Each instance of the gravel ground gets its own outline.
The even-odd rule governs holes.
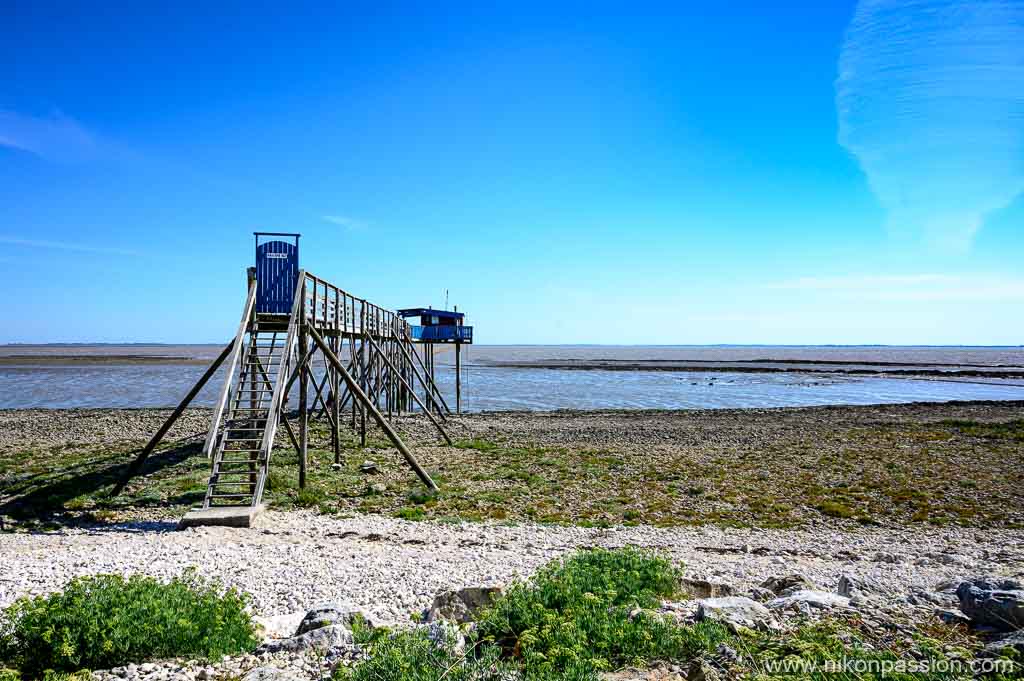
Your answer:
[[[173,410],[155,409],[73,409],[61,410],[27,409],[23,410],[0,410],[0,449],[27,449],[35,447],[109,445],[113,444],[145,442],[157,431]],[[205,436],[209,427],[211,409],[187,409],[165,438],[165,443],[193,436]]]
[[[841,573],[869,578],[896,595],[934,587],[943,580],[978,573],[1020,577],[1024,572],[1024,533],[1019,531],[962,529],[848,530],[754,530],[632,527],[601,529],[477,523],[453,524],[405,521],[375,516],[336,519],[305,512],[268,512],[253,529],[200,528],[175,531],[175,521],[70,529],[54,533],[0,535],[4,569],[0,582],[0,607],[20,596],[57,590],[73,576],[100,573],[141,573],[167,579],[191,567],[252,594],[256,613],[265,617],[306,610],[319,601],[332,600],[359,605],[384,622],[408,622],[411,615],[425,608],[439,589],[504,582],[526,576],[547,560],[579,547],[635,545],[660,548],[686,564],[688,575],[726,581],[741,590],[758,585],[769,576],[800,572],[825,589],[833,590]]]
[[[714,525],[667,527],[645,525],[602,527],[534,524],[515,513],[511,522],[411,522],[373,513],[344,518],[305,511],[270,511],[251,529],[201,528],[177,530],[178,509],[153,507],[140,516],[152,521],[65,526],[56,532],[0,533],[0,608],[19,597],[54,592],[75,576],[102,573],[145,574],[168,580],[190,568],[251,594],[256,615],[290,621],[319,602],[334,601],[362,607],[381,623],[407,623],[443,589],[498,584],[525,577],[551,559],[581,547],[635,545],[660,549],[685,564],[688,577],[728,583],[741,594],[770,578],[799,572],[824,590],[833,591],[844,573],[877,585],[892,607],[914,611],[912,594],[954,579],[978,574],[1024,578],[1024,530],[989,523],[980,515],[972,523],[937,526],[879,513],[877,526],[827,516],[800,507],[804,522],[796,529],[734,528]],[[1003,423],[1021,418],[1022,402],[874,407],[656,412],[492,413],[451,419],[452,437],[501,443],[497,449],[439,447],[431,425],[420,416],[397,419],[400,429],[426,465],[470,486],[449,498],[469,500],[472,509],[484,508],[481,495],[498,490],[506,496],[492,500],[494,507],[530,509],[544,503],[563,504],[584,487],[595,508],[649,504],[660,493],[664,472],[677,470],[709,487],[699,501],[680,496],[664,512],[678,513],[692,506],[698,514],[728,502],[732,519],[741,512],[743,487],[776,499],[785,495],[798,474],[813,473],[826,498],[837,498],[851,474],[885,487],[884,464],[899,461],[908,483],[930,485],[930,501],[966,498],[997,507],[1014,519],[1022,514],[1020,476],[1021,446],[1016,434],[965,433],[943,423],[951,419]],[[127,451],[145,441],[159,427],[169,410],[0,410],[0,451],[7,451],[10,481],[38,475],[32,468],[17,468],[23,451],[35,464],[110,449]],[[167,662],[93,675],[99,681],[234,678],[257,665],[274,664],[289,668],[301,678],[321,678],[323,662],[303,654],[272,659],[243,656],[214,663]],[[348,453],[354,467],[367,456],[380,462],[389,492],[355,500],[401,506],[410,476],[389,448]],[[208,410],[189,410],[168,436],[170,442],[203,437],[208,423]],[[520,479],[542,458],[556,458],[563,476],[538,487]],[[320,464],[321,484],[341,487],[345,473]],[[184,474],[171,467],[162,473],[172,482]],[[352,474],[357,493],[367,482],[358,472]],[[150,478],[137,481],[144,491],[157,483]],[[723,501],[704,501],[714,490]],[[850,458],[836,456],[856,444]]]

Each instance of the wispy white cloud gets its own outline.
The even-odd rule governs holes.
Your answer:
[[[0,236],[0,244],[5,244],[29,248],[60,250],[77,252],[134,256],[142,255],[137,251],[112,247],[95,246],[71,242],[39,240]]]
[[[35,117],[8,110],[0,110],[0,146],[11,148],[30,153],[51,161],[64,162],[76,162],[92,160],[98,157],[102,151],[102,146],[96,135],[87,129],[74,119],[56,110],[47,116]]]
[[[964,302],[968,301],[991,302],[1024,301],[1024,277],[996,275],[941,274],[917,274],[877,275],[871,274],[831,277],[805,277],[769,284],[767,288],[807,292],[814,291],[845,299],[873,300],[899,302]]]
[[[344,228],[351,231],[358,231],[366,229],[369,227],[369,223],[364,221],[345,216],[333,215],[323,215],[321,219]]]
[[[887,212],[890,229],[950,251],[966,250],[987,215],[1010,204],[1024,189],[1024,4],[1019,0],[860,0],[842,46],[836,89],[840,142],[858,159],[872,189]]]

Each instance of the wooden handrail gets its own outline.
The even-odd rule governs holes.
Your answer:
[[[214,447],[220,428],[220,424],[229,395],[240,353],[244,344],[244,337],[250,323],[256,297],[256,278],[250,274],[247,300],[228,361],[225,378],[220,395],[215,407],[212,421],[204,445],[204,451],[208,459],[212,460]]]

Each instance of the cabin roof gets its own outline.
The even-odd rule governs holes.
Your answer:
[[[443,319],[463,319],[465,315],[460,312],[433,309],[434,308],[416,308],[398,309],[398,314],[404,318],[409,317],[422,316],[427,315],[436,316]]]

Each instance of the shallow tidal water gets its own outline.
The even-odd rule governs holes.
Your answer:
[[[1024,380],[903,378],[816,373],[765,373],[688,371],[586,370],[497,367],[488,363],[506,359],[563,357],[576,358],[600,357],[639,359],[683,356],[696,359],[762,358],[766,357],[829,360],[936,362],[952,365],[1019,365],[1024,363],[1024,351],[1018,348],[944,348],[726,347],[722,346],[665,348],[576,346],[476,346],[463,355],[463,407],[464,411],[499,410],[732,408],[884,404],[924,401],[978,400],[1024,400]],[[220,350],[214,346],[6,346],[0,354],[20,358],[0,366],[0,408],[118,408],[175,406]],[[33,359],[56,355],[140,355],[195,358],[195,363],[148,361],[143,363],[89,362],[54,364]],[[454,368],[445,364],[451,354],[438,354],[438,381],[454,409]],[[223,376],[216,376],[199,395],[196,406],[210,406],[216,398]]]

